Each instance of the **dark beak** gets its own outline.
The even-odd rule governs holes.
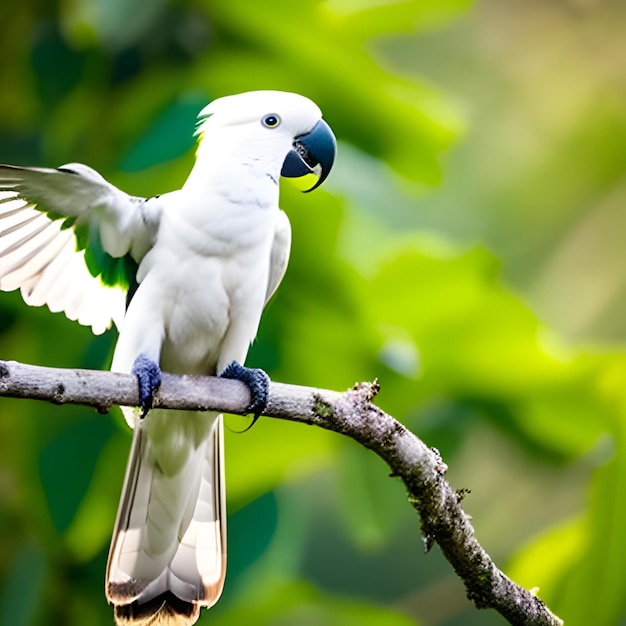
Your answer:
[[[336,140],[329,126],[324,120],[320,120],[310,132],[296,137],[292,149],[287,155],[282,167],[281,175],[290,178],[296,178],[312,174],[316,180],[312,186],[304,191],[309,192],[321,185],[327,177],[332,167],[336,152]]]

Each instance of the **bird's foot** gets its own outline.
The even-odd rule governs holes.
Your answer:
[[[244,383],[249,388],[251,395],[251,401],[248,407],[248,412],[253,414],[254,418],[251,427],[265,410],[268,401],[270,378],[264,370],[245,367],[234,361],[220,374],[224,378],[238,380]]]
[[[142,420],[153,406],[154,396],[161,383],[161,371],[159,365],[144,355],[139,355],[135,360],[132,367],[131,373],[136,376],[138,382],[139,398]]]

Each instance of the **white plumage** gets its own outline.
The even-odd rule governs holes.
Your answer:
[[[335,142],[316,105],[300,95],[270,91],[240,94],[215,101],[202,111],[196,162],[182,189],[149,199],[130,197],[83,164],[69,164],[57,169],[0,166],[0,290],[20,289],[26,303],[59,311],[100,333],[114,322],[120,330],[112,370],[130,373],[138,356],[146,357],[168,372],[186,374],[220,374],[233,360],[243,364],[250,343],[256,335],[263,307],[280,283],[289,258],[290,223],[278,205],[278,177],[315,173],[322,182],[333,162]],[[125,416],[135,431],[107,567],[107,599],[114,605],[117,624],[194,624],[201,606],[211,606],[219,597],[224,581],[226,560],[222,417],[217,414],[154,410],[141,420],[136,411],[125,409]],[[125,295],[132,288],[129,306]]]

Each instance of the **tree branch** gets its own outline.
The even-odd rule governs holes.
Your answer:
[[[428,550],[435,541],[465,585],[468,598],[479,608],[494,608],[514,626],[555,626],[563,624],[534,593],[519,586],[501,572],[475,538],[469,519],[460,506],[462,495],[454,491],[444,477],[447,467],[437,452],[429,448],[401,424],[371,403],[379,389],[377,383],[361,383],[344,393],[272,382],[265,416],[305,423],[346,435],[376,453],[390,466],[393,475],[403,480],[409,495],[409,500],[420,516],[422,535]],[[133,376],[103,371],[54,369],[0,360],[0,396],[43,400],[58,404],[71,403],[91,406],[104,413],[113,405],[138,406],[137,380]],[[164,373],[161,387],[155,399],[155,407],[194,410],[214,410],[245,415],[251,396],[245,385],[237,381],[211,377],[175,376]]]

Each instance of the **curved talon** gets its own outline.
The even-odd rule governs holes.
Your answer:
[[[159,365],[144,355],[140,355],[135,360],[132,367],[131,373],[136,376],[138,383],[139,399],[141,410],[141,420],[145,417],[149,411],[153,406],[154,396],[161,383],[161,371]]]
[[[251,401],[247,409],[248,412],[253,414],[254,418],[248,429],[256,422],[266,408],[269,395],[269,390],[270,378],[264,370],[253,368],[247,368],[234,361],[220,374],[224,378],[238,380],[244,383],[249,388],[251,395]]]

